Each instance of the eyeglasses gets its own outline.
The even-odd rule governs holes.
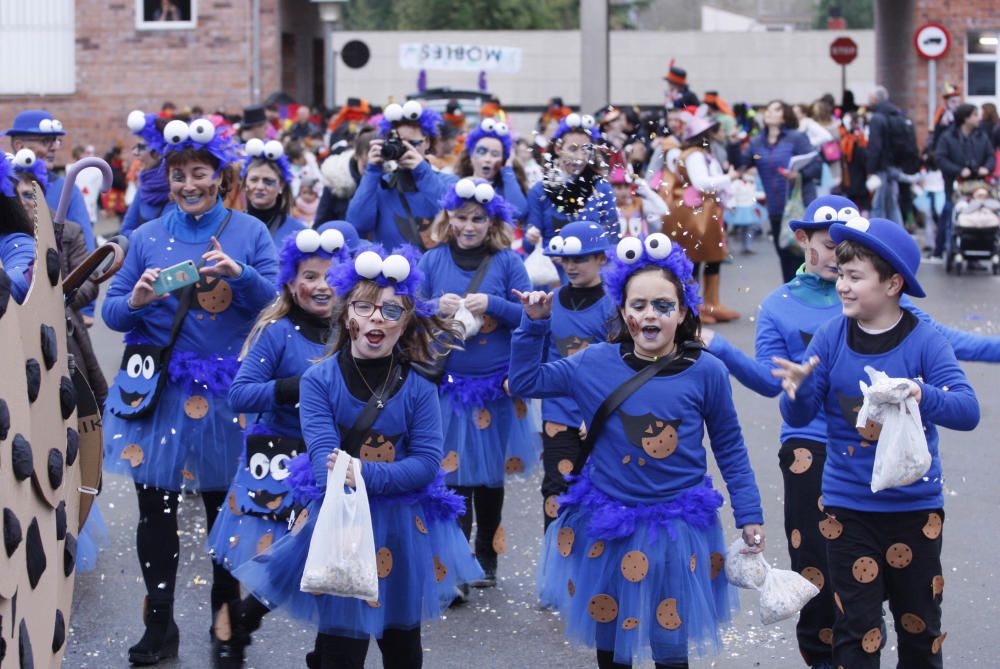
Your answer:
[[[33,142],[45,146],[46,148],[59,147],[62,143],[61,137],[51,137],[32,136],[30,137],[21,137],[22,141],[27,142]]]
[[[402,306],[390,303],[380,304],[373,303],[369,301],[352,301],[350,305],[358,316],[366,318],[374,314],[375,309],[379,309],[384,319],[390,321],[396,321],[400,320],[405,310]]]

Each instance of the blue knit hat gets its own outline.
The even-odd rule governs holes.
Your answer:
[[[550,239],[548,246],[543,255],[561,257],[577,257],[607,252],[609,245],[607,232],[603,226],[591,221],[576,221],[565,225],[561,228],[558,234]]]
[[[846,240],[854,241],[868,248],[892,266],[904,279],[904,292],[914,297],[925,297],[926,293],[917,280],[916,275],[919,268],[921,255],[918,245],[902,226],[888,219],[874,218],[869,220],[861,217],[857,217],[846,223],[835,223],[830,228],[830,235],[834,242],[839,243]]]
[[[835,223],[843,223],[851,220],[859,216],[859,208],[854,202],[845,197],[837,195],[827,195],[816,199],[807,207],[801,220],[791,220],[788,225],[793,231],[801,229],[814,230],[828,228]]]

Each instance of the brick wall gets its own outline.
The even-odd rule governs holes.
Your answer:
[[[174,31],[137,31],[135,27],[135,0],[76,0],[76,93],[65,96],[0,97],[0,126],[8,128],[18,110],[43,106],[64,123],[69,137],[58,157],[60,162],[69,162],[72,145],[91,143],[102,154],[116,141],[132,142],[124,120],[131,109],[158,111],[163,101],[170,100],[180,107],[197,104],[209,111],[219,107],[236,112],[252,100],[252,31],[249,0],[201,0],[198,4],[197,29]],[[278,0],[261,0],[261,97],[278,90],[280,79],[280,38]],[[10,150],[6,140],[2,148]]]

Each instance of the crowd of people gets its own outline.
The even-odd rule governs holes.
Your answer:
[[[506,542],[501,522],[505,500],[504,481],[542,466],[540,529],[545,535],[538,576],[540,602],[564,613],[568,636],[595,649],[598,668],[619,669],[651,657],[658,668],[688,667],[689,652],[721,647],[721,630],[738,604],[723,568],[726,550],[718,510],[724,501],[707,476],[707,442],[722,472],[746,555],[765,550],[764,517],[728,377],[780,402],[786,533],[791,566],[820,590],[797,620],[798,645],[809,667],[877,667],[886,636],[881,602],[888,598],[905,667],[941,667],[941,530],[944,518],[937,426],[971,431],[979,420],[978,402],[956,359],[1000,362],[1000,340],[943,327],[912,303],[925,294],[916,277],[922,250],[902,224],[938,166],[946,197],[928,210],[946,235],[949,181],[990,177],[996,164],[977,109],[949,102],[923,155],[906,141],[913,129],[878,87],[865,110],[827,95],[811,104],[732,105],[713,90],[698,99],[681,68],[670,64],[666,106],[653,112],[609,106],[589,116],[554,98],[531,132],[512,127],[498,100],[467,114],[453,101],[441,115],[415,100],[378,107],[354,99],[330,116],[308,108],[248,107],[239,119],[166,104],[156,114],[135,110],[122,121],[134,137],[130,161],[114,154],[121,241],[128,254],[102,300],[99,318],[124,337],[121,364],[109,388],[86,338],[97,287],[81,292],[67,308],[91,385],[104,407],[105,469],[133,478],[139,511],[135,549],[146,590],[142,635],[127,653],[132,664],[152,665],[178,654],[181,633],[172,614],[179,557],[177,506],[184,491],[200,493],[208,520],[214,667],[240,667],[255,630],[276,609],[309,625],[318,633],[307,666],[360,669],[374,637],[387,667],[420,667],[420,623],[464,602],[470,588],[495,586]],[[34,269],[31,215],[39,193],[54,211],[64,186],[52,171],[66,128],[44,110],[19,113],[8,132],[13,155],[0,162],[3,265],[16,300],[25,298]],[[327,538],[317,529],[326,496],[362,484],[367,492],[376,554],[378,596],[362,599],[304,590],[311,552]],[[868,364],[900,380],[920,408],[932,464],[922,479],[877,496],[869,487],[880,424],[855,428]],[[754,354],[741,352],[710,326],[741,318],[722,301],[722,275],[733,237],[749,255],[762,234],[772,237],[782,281],[761,306]],[[60,236],[66,273],[96,246],[96,183],[77,182]]]

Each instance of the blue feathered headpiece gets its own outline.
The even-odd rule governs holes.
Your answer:
[[[420,256],[419,250],[410,245],[403,245],[386,254],[383,245],[375,244],[358,254],[350,261],[333,265],[328,273],[327,280],[341,299],[346,298],[360,281],[370,281],[381,287],[394,287],[396,294],[409,297],[414,301],[416,313],[421,316],[432,316],[435,311],[434,306],[420,297],[420,286],[423,281],[424,275],[417,267]]]
[[[14,172],[13,161],[13,157],[9,154],[0,154],[0,193],[7,197],[13,197],[16,195],[15,184],[17,178]]]
[[[491,138],[496,139],[502,143],[503,155],[505,162],[509,157],[512,150],[512,140],[509,128],[506,123],[489,118],[482,121],[479,125],[468,134],[465,145],[467,152],[471,155],[479,141],[485,138]]]
[[[603,271],[606,291],[619,307],[623,304],[625,287],[629,279],[636,271],[652,265],[666,270],[673,274],[684,287],[683,304],[698,315],[698,307],[702,302],[699,292],[699,287],[693,276],[693,264],[679,245],[673,244],[664,233],[653,233],[646,237],[626,237],[619,242],[614,250],[608,252],[609,261]]]
[[[590,136],[591,140],[596,142],[602,139],[599,126],[593,116],[587,115],[582,115],[575,113],[571,113],[560,121],[559,125],[552,138],[553,142],[560,140],[562,136],[570,132],[581,132]]]
[[[333,259],[334,263],[343,263],[349,259],[347,245],[344,235],[339,230],[331,229],[325,230],[321,233],[312,229],[304,229],[287,237],[279,253],[279,272],[277,282],[279,288],[293,281],[297,274],[299,266],[302,262],[315,257],[326,259]]]
[[[210,120],[201,117],[189,124],[179,120],[170,121],[163,130],[164,146],[164,156],[187,149],[208,151],[220,164],[220,169],[227,167],[240,159],[240,155],[234,142],[222,132],[217,130]]]
[[[38,182],[43,190],[46,190],[48,186],[48,171],[43,161],[38,159],[35,153],[31,150],[26,148],[21,148],[14,156],[11,162],[15,173],[26,172],[31,174]]]
[[[437,137],[440,133],[440,126],[442,122],[441,116],[432,110],[424,108],[417,100],[411,100],[402,105],[395,103],[389,104],[383,111],[382,118],[379,122],[379,137],[386,137],[397,124],[418,124],[426,137]]]
[[[485,180],[467,177],[459,180],[450,187],[441,204],[446,211],[453,211],[464,207],[467,202],[471,201],[481,206],[489,217],[494,220],[499,219],[510,225],[513,218],[513,209],[500,194],[496,192],[492,185]]]
[[[165,143],[164,135],[157,129],[156,125],[157,115],[144,113],[140,110],[134,110],[127,116],[127,126],[133,134],[143,140],[149,151],[162,155]]]
[[[266,143],[257,138],[252,138],[245,144],[244,151],[246,155],[241,172],[241,180],[245,180],[249,167],[254,160],[270,161],[277,167],[284,185],[290,185],[294,178],[289,160],[285,154],[283,146],[278,140],[271,140]]]

